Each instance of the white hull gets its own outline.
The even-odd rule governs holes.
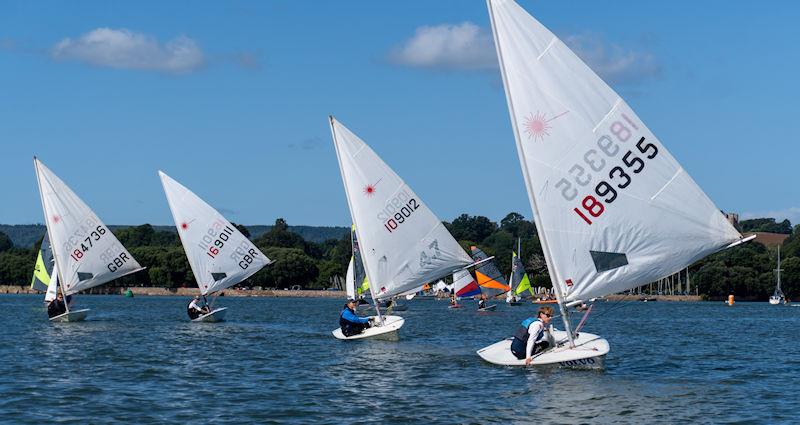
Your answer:
[[[84,321],[86,318],[90,309],[82,309],[80,310],[73,310],[69,312],[53,317],[49,319],[52,322],[58,322],[62,323],[71,322],[77,322]]]
[[[566,368],[587,369],[604,369],[604,357],[610,350],[608,342],[604,339],[596,335],[588,333],[581,333],[575,340],[576,348],[570,348],[566,342],[567,332],[555,330],[552,336],[562,345],[534,356],[530,366],[539,366],[552,365]],[[477,351],[478,355],[488,362],[499,365],[508,366],[525,366],[525,359],[517,359],[510,351],[512,337],[496,343]]]
[[[223,321],[226,313],[227,307],[222,307],[224,308],[219,308],[214,310],[209,313],[200,316],[192,320],[192,322],[214,323]]]
[[[384,320],[384,326],[376,326],[365,329],[362,333],[348,337],[344,336],[340,328],[338,328],[332,332],[334,337],[340,340],[354,340],[370,338],[374,339],[395,340],[399,339],[398,331],[404,325],[404,318],[397,316],[383,316]],[[377,317],[372,315],[372,317],[377,321]]]
[[[491,305],[484,308],[479,308],[478,311],[481,312],[493,311],[496,309],[497,305],[495,304],[496,305]]]
[[[770,297],[769,302],[769,304],[773,305],[777,305],[781,303],[783,301],[779,298],[773,297]]]

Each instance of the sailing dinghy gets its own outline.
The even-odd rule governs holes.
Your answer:
[[[44,303],[45,307],[56,298],[58,289],[57,278],[58,274],[55,271],[55,261],[47,232],[45,233],[38,253],[33,276],[30,288],[45,293]]]
[[[525,304],[533,297],[533,290],[531,286],[529,277],[525,270],[524,265],[518,253],[521,251],[520,247],[521,243],[518,239],[518,248],[517,252],[512,252],[512,271],[509,280],[510,281],[512,290],[508,292],[509,295],[506,300],[509,305],[516,306]]]
[[[99,218],[69,187],[39,160],[34,157],[34,162],[48,236],[54,261],[54,277],[49,282],[47,298],[53,296],[57,286],[62,293],[66,306],[66,313],[50,318],[51,322],[75,322],[84,320],[90,309],[72,310],[66,297],[143,269],[133,257]]]
[[[376,311],[376,325],[355,336],[345,337],[339,327],[331,333],[338,339],[345,340],[379,337],[395,339],[405,320],[398,316],[385,316],[381,314],[379,302],[422,287],[426,282],[430,282],[473,264],[472,259],[460,246],[440,221],[405,182],[364,142],[334,118],[330,117],[331,130],[350,211],[360,246],[370,291]]]
[[[468,270],[461,269],[453,273],[453,301],[447,308],[454,309],[463,307],[463,304],[458,304],[458,300],[465,298],[479,296],[481,293],[480,287]]]
[[[602,296],[627,290],[672,274],[708,255],[746,241],[624,101],[560,40],[512,0],[487,0],[490,18],[520,163],[552,284],[556,294],[565,330],[553,332],[559,344],[532,359],[534,365],[556,364],[564,367],[601,368],[610,346],[604,338],[571,328],[569,309]],[[499,365],[523,366],[525,362],[510,354],[510,338],[477,351],[484,360]]]
[[[775,269],[776,275],[776,288],[773,295],[769,299],[769,303],[772,305],[777,305],[785,303],[785,296],[781,289],[781,283],[780,274],[782,270],[781,268],[780,245],[778,249],[777,268]]]
[[[257,272],[272,261],[264,254],[243,234],[217,211],[188,189],[164,173],[158,171],[177,230],[192,271],[204,300],[207,295],[214,295],[225,289],[238,284]],[[224,320],[227,307],[213,308],[213,299],[209,307],[211,311],[191,320],[195,322],[219,322]]]
[[[511,288],[498,268],[494,260],[484,253],[481,249],[476,246],[471,246],[471,253],[474,260],[481,263],[474,271],[479,288],[482,294],[486,295],[487,299],[491,300],[511,290]],[[495,310],[497,306],[495,303],[478,309],[479,312]]]

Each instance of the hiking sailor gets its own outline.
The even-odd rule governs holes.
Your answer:
[[[539,308],[536,318],[529,318],[523,321],[520,327],[515,334],[511,346],[511,351],[514,356],[519,359],[525,359],[525,364],[528,365],[532,362],[532,356],[545,350],[552,346],[551,337],[548,327],[553,314],[553,309],[547,305]]]
[[[205,302],[200,303],[200,297],[196,295],[187,307],[187,312],[191,320],[193,320],[204,314],[209,314],[210,310],[208,306]]]
[[[371,327],[374,319],[370,318],[363,318],[356,315],[355,310],[357,302],[351,298],[347,300],[347,301],[340,315],[339,322],[341,330],[344,336],[347,337],[353,336],[362,333],[367,328]]]

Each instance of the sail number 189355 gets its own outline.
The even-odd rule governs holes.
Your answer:
[[[641,173],[644,169],[647,161],[656,157],[659,151],[657,146],[647,141],[646,137],[640,137],[634,149],[628,150],[621,155],[621,164],[613,166],[608,172],[604,171],[609,162],[623,152],[620,145],[628,142],[639,128],[635,122],[622,113],[620,120],[613,121],[609,127],[608,133],[601,136],[596,142],[597,148],[591,148],[583,156],[584,161],[573,165],[568,171],[577,186],[590,186],[592,182],[592,173],[599,173],[603,179],[594,185],[592,193],[582,198],[578,207],[573,208],[573,212],[583,221],[589,225],[604,213],[607,205],[615,201],[621,190],[625,190],[631,183],[634,175]],[[562,196],[568,201],[574,200],[578,194],[578,190],[569,179],[563,178],[556,183],[555,187],[561,189]]]

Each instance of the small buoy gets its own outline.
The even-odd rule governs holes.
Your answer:
[[[127,297],[134,297],[134,295],[133,291],[129,288],[125,291],[125,294],[123,294]]]
[[[728,300],[727,302],[729,306],[733,306],[734,304],[734,295],[732,294],[728,296]]]

